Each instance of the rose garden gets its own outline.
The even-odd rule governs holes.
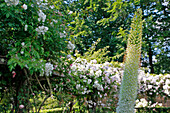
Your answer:
[[[105,7],[102,0],[57,0],[53,1],[43,0],[0,0],[0,113],[51,113],[135,113],[170,113],[170,78],[168,62],[169,54],[164,54],[170,49],[165,50],[161,53],[155,52],[157,56],[156,63],[153,63],[153,55],[156,47],[164,48],[169,46],[162,47],[163,43],[168,43],[166,35],[167,32],[163,33],[157,32],[151,36],[146,29],[152,21],[151,17],[146,18],[145,10],[142,9],[145,5],[142,0],[131,0],[127,1],[121,0],[105,0]],[[151,59],[149,58],[149,66],[144,65],[146,62],[145,53],[151,54]],[[160,43],[155,43],[156,46],[153,46],[152,39],[159,40]],[[162,6],[169,8],[168,2],[164,1]],[[110,36],[111,41],[105,40],[107,36]],[[96,21],[100,14],[102,15],[100,20]],[[106,13],[98,13],[101,9]],[[163,37],[152,38],[159,35]],[[158,2],[154,1],[151,5]],[[126,8],[129,12],[126,14]],[[168,60],[159,60],[160,58]],[[110,28],[111,32],[107,33]],[[146,40],[147,36],[151,37]],[[158,26],[154,28],[162,28]],[[168,12],[165,7],[165,12]],[[122,21],[126,22],[123,25]]]

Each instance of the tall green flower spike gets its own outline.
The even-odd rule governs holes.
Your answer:
[[[135,14],[132,20],[131,28],[130,33],[128,39],[127,51],[127,55],[125,61],[125,66],[123,80],[122,80],[120,92],[118,106],[116,110],[117,113],[134,113],[134,109],[135,101],[137,94],[138,76],[138,72],[140,61],[141,48],[142,38],[142,11],[143,10],[139,9],[135,12]]]

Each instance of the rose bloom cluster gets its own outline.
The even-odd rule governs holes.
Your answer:
[[[72,81],[72,90],[70,90],[72,95],[76,95],[77,98],[81,97],[82,98],[83,96],[84,102],[89,106],[87,107],[91,108],[95,106],[109,107],[118,97],[119,90],[121,82],[121,79],[123,75],[123,70],[119,68],[115,68],[111,63],[107,62],[106,62],[102,64],[98,64],[96,60],[92,60],[89,62],[85,59],[78,58],[74,60],[70,56],[68,59],[70,60],[71,58],[72,62],[70,65],[67,61],[67,60],[63,61],[63,68],[62,66],[58,64],[56,69],[64,70],[61,74],[62,77],[67,77],[67,82],[64,83],[71,83],[70,81],[71,79]],[[139,69],[138,85],[139,83],[138,93],[144,93],[149,91],[150,93],[148,94],[152,95],[152,93],[156,93],[158,95],[163,93],[166,96],[170,95],[169,94],[169,79],[170,75],[153,75],[144,73],[144,71],[140,70]],[[58,85],[56,85],[58,89],[63,90],[64,90],[64,88]],[[67,75],[65,75],[66,73],[72,78],[70,79],[69,79]],[[87,99],[86,97],[89,97],[89,95],[91,99]],[[141,106],[140,103],[136,106]],[[64,65],[67,69],[65,71]],[[152,105],[149,102],[150,106]],[[65,86],[65,84],[61,85]],[[142,104],[142,106],[146,106],[144,105]],[[144,103],[143,100],[142,103]]]
[[[106,62],[102,64],[97,64],[97,62],[96,60],[92,60],[89,62],[88,63],[86,59],[77,58],[73,63],[71,67],[71,73],[75,81],[75,84],[76,94],[85,96],[90,95],[91,97],[91,99],[85,101],[88,105],[91,108],[95,106],[101,106],[106,107],[111,105],[107,102],[107,104],[105,103],[103,103],[102,99],[106,99],[107,96],[117,94],[118,90],[118,87],[116,86],[120,85],[121,77],[120,79],[119,69],[112,66],[114,65],[110,64],[112,63]]]
[[[47,45],[46,48],[52,48],[51,47],[52,44],[50,45],[47,43],[51,41],[57,43],[59,43],[55,40],[60,39],[60,40],[61,45],[65,44],[66,35],[65,31],[61,36],[59,36],[60,32],[63,32],[64,28],[64,24],[62,23],[60,22],[62,17],[57,15],[58,10],[57,9],[52,2],[45,0],[26,1],[20,0],[4,0],[5,4],[9,7],[13,8],[13,10],[18,8],[19,10],[18,9],[19,14],[22,14],[23,18],[22,24],[23,29],[18,28],[18,30],[22,30],[20,31],[25,33],[22,33],[28,35],[26,38],[23,38],[22,41],[20,40],[16,43],[20,43],[18,42],[21,41],[21,47],[15,47],[21,52],[16,52],[19,53],[20,53],[22,58],[29,57],[31,60],[34,56],[37,62],[38,62],[39,58],[40,60],[39,56],[45,56],[45,54],[43,54],[44,50],[45,50],[49,51],[47,49],[43,49],[46,47],[42,47],[42,45]],[[48,70],[47,74],[51,74],[52,66],[48,69],[47,70],[48,67],[43,64],[44,65],[38,67],[36,66],[32,66],[31,63],[27,63],[25,67],[27,67],[29,69],[35,68],[39,68],[43,67],[43,72]],[[68,49],[70,49],[70,44],[72,50],[75,48],[73,44],[71,42],[67,42],[69,43],[68,45]],[[56,31],[56,26],[58,29],[58,26],[60,26],[58,33],[57,35]],[[60,52],[61,49],[56,49],[55,52]],[[32,39],[31,44],[30,43],[28,39]],[[62,47],[63,51],[65,50],[63,49],[67,49],[66,47]],[[26,14],[30,11],[32,11],[28,14]],[[50,51],[55,51],[53,50],[49,50]],[[31,19],[28,17],[32,17]],[[38,70],[40,69],[36,69],[34,70]],[[63,38],[64,39],[61,39],[59,38]],[[28,36],[30,35],[31,33],[31,36]],[[37,52],[36,53],[36,54],[33,53]],[[20,18],[22,19],[21,17],[18,18]],[[20,36],[15,36],[18,37]],[[41,41],[44,40],[46,41]],[[55,15],[56,13],[56,17]]]
[[[138,100],[137,98],[136,103],[135,107],[137,108],[144,107],[152,107],[150,108],[157,107],[161,107],[162,105],[162,103],[158,103],[158,102],[151,104],[151,101],[148,102],[145,98],[142,98]]]
[[[14,6],[18,5],[19,1],[20,0],[5,0],[5,1],[7,4],[7,6],[11,6],[14,5]]]
[[[48,1],[47,0],[43,1],[45,0],[36,0],[36,3],[40,9],[39,10],[37,13],[38,17],[39,15],[38,21],[44,23],[46,20],[46,14],[42,11],[48,9]],[[46,26],[38,26],[36,29],[36,30],[38,33],[39,34],[43,34],[44,36],[45,32],[47,32],[48,31],[48,27]],[[13,6],[11,5],[15,6],[19,4],[19,0],[5,0],[5,2],[6,2],[8,6]],[[24,10],[28,10],[26,9],[28,8],[26,4],[23,4],[22,7]],[[27,31],[27,29],[28,25],[25,25],[25,31]],[[34,7],[33,3],[31,6],[32,7]]]
[[[140,71],[139,76],[139,88],[138,93],[146,93],[147,91],[148,96],[153,96],[151,95],[156,94],[158,97],[160,94],[165,96],[170,97],[170,76],[169,74],[163,75],[162,74],[156,75],[152,75],[148,73],[146,74],[142,71]]]

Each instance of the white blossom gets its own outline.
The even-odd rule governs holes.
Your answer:
[[[70,42],[72,41],[69,41],[67,47],[68,49],[73,50],[74,50],[75,46],[75,45]]]
[[[76,87],[76,89],[79,89],[80,88],[80,84],[77,84]]]
[[[19,105],[19,108],[22,109],[24,108],[24,105]]]
[[[20,44],[23,46],[26,44],[23,42]]]
[[[96,77],[97,77],[101,76],[102,72],[103,71],[100,70],[96,71],[95,75],[96,73]]]
[[[38,26],[40,27],[36,28],[36,30],[38,33],[39,34],[43,34],[44,36],[45,32],[49,31],[48,30],[48,27],[44,26]]]
[[[49,61],[49,63],[46,63],[45,66],[45,72],[46,76],[48,76],[52,74],[52,70],[54,69],[53,64],[52,65]]]
[[[166,1],[164,1],[162,4],[162,5],[167,6],[169,4],[169,0],[168,2]]]
[[[41,21],[42,19],[42,22],[45,22],[46,16],[42,11],[43,10],[39,10],[38,15],[39,16],[38,21]]]
[[[72,57],[71,56],[70,54],[68,55],[67,56],[68,59]]]
[[[60,38],[66,37],[65,33],[60,33]]]
[[[74,12],[72,11],[71,11],[67,14],[72,14]]]
[[[25,4],[23,4],[23,9],[26,10],[27,9],[27,5]]]
[[[96,64],[97,62],[97,60],[95,59],[93,60],[91,60],[90,63],[92,64]]]
[[[24,54],[24,51],[21,51],[21,54]]]
[[[54,5],[51,5],[50,8],[53,9],[54,9]]]
[[[19,0],[5,0],[5,1],[7,4],[7,6],[11,6],[14,5],[15,6],[19,4]]]
[[[28,25],[25,25],[25,26],[24,30],[27,31]]]
[[[87,83],[89,84],[93,81],[91,79],[88,79]]]

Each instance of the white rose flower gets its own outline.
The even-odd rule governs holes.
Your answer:
[[[73,50],[74,50],[75,46],[75,45],[70,42],[72,41],[69,41],[67,47],[68,49]]]
[[[67,56],[68,59],[72,57],[71,56],[70,54],[68,55]]]
[[[148,89],[151,89],[152,87],[152,85],[148,85]]]
[[[7,4],[7,6],[11,6],[14,5],[14,6],[18,5],[19,1],[20,0],[5,0],[5,1]]]
[[[23,46],[26,44],[23,42],[20,44]]]
[[[43,34],[44,36],[45,32],[49,31],[48,30],[48,27],[44,26],[38,26],[40,27],[36,28],[36,30],[38,34]]]
[[[96,64],[97,62],[97,60],[95,59],[93,60],[91,60],[90,63],[92,64]]]
[[[60,33],[60,37],[62,38],[67,36],[63,33]]]
[[[25,25],[25,26],[24,30],[27,31],[28,25]]]
[[[50,8],[53,9],[54,9],[54,5],[51,5]]]
[[[45,72],[46,76],[48,76],[52,74],[52,70],[54,69],[53,64],[49,63],[46,63],[45,66]]]
[[[79,89],[80,88],[80,84],[77,84],[76,87],[76,89]]]
[[[26,10],[27,9],[27,5],[25,4],[23,4],[23,9]]]
[[[21,51],[21,54],[24,54],[24,51]]]
[[[38,15],[39,16],[38,21],[41,21],[42,19],[42,22],[45,22],[46,16],[42,11],[43,10],[39,10]]]
[[[89,78],[87,83],[90,84],[92,82],[91,78],[90,80]]]
[[[74,12],[72,11],[71,11],[67,14],[72,14]]]
[[[48,27],[44,27],[45,31],[48,31]]]
[[[103,71],[100,70],[96,71],[95,75],[96,73],[96,77],[97,77],[101,76],[102,72]]]

